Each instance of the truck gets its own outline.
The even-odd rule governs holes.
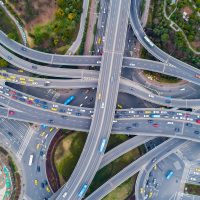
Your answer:
[[[33,162],[34,155],[32,153],[30,156],[28,165],[31,166]]]
[[[67,105],[71,103],[75,98],[75,96],[71,96],[65,100],[64,105]]]

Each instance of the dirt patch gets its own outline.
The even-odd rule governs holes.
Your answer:
[[[192,9],[188,6],[184,7],[182,10],[182,12],[186,12],[189,16],[190,15],[193,13]]]
[[[53,20],[54,18],[57,7],[55,0],[36,0],[38,1],[30,0],[9,0],[9,5],[10,3],[13,9],[14,7],[15,12],[18,13],[18,14],[22,20],[23,21],[26,23],[25,28],[28,32],[31,31],[33,27],[37,24],[43,25]]]
[[[71,145],[71,140],[64,140],[62,145],[64,150],[64,151],[68,151]]]

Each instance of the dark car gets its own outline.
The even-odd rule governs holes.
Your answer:
[[[194,131],[195,134],[199,134],[199,131],[197,130]]]
[[[45,185],[42,181],[41,186],[43,189],[45,186]]]
[[[126,130],[131,130],[133,128],[129,127],[126,127]]]
[[[23,51],[27,51],[27,49],[23,47],[20,49]]]
[[[192,127],[192,124],[190,123],[186,123],[187,128],[188,127]]]
[[[47,121],[52,124],[53,122],[54,124],[54,120],[51,119]]]
[[[43,156],[44,154],[44,152],[42,151],[40,151],[40,156]]]
[[[64,109],[60,109],[59,112],[64,113],[66,112]]]
[[[37,166],[37,171],[40,172],[40,166]]]
[[[80,116],[82,114],[80,113],[76,113],[76,116]]]
[[[167,99],[166,98],[165,103],[171,103],[171,100]]]
[[[33,65],[32,66],[33,69],[37,69],[37,66]]]
[[[68,117],[64,115],[60,116],[64,119],[67,119]]]
[[[27,101],[23,98],[19,98],[20,101],[24,102]]]
[[[133,123],[132,126],[134,127],[138,127],[138,123]]]
[[[153,120],[148,120],[148,123],[152,124],[153,122]]]
[[[48,185],[48,184],[47,180],[44,180],[44,184],[47,185]]]
[[[180,128],[175,128],[175,130],[174,128],[175,132],[179,132],[180,130]]]

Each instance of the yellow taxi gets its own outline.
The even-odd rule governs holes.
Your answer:
[[[32,101],[35,99],[31,97],[27,98]]]
[[[38,185],[38,180],[36,178],[34,181],[35,186],[36,185]]]
[[[11,78],[6,78],[7,81],[11,81]]]
[[[40,135],[42,138],[45,134],[45,132],[42,132]]]
[[[196,168],[195,170],[199,172],[200,172],[200,168]]]
[[[46,186],[46,191],[49,192],[50,192],[50,190],[49,186]]]
[[[25,85],[26,83],[26,81],[20,81],[21,84]]]
[[[148,197],[151,198],[153,194],[154,193],[150,192],[149,193]]]
[[[17,76],[12,76],[14,75],[10,76],[11,79],[15,79],[16,77]]]
[[[150,111],[145,111],[144,113],[146,114],[150,114],[152,112]]]
[[[52,132],[54,129],[55,128],[50,128],[50,132]]]
[[[54,107],[50,109],[53,111],[57,111],[58,109]]]
[[[155,164],[153,168],[155,171],[157,169],[157,165]]]
[[[40,147],[40,144],[38,143],[36,146],[37,151]]]
[[[142,195],[145,191],[144,188],[140,188],[140,192]]]
[[[121,104],[117,104],[117,108],[122,109],[123,108]]]
[[[24,71],[25,70],[19,69],[18,72],[23,73]]]
[[[28,81],[33,82],[34,80],[29,78]]]
[[[20,77],[19,80],[21,81],[25,81],[27,79]]]

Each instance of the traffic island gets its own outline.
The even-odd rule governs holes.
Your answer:
[[[17,168],[15,164],[10,156],[7,151],[0,147],[0,199],[5,200],[18,200],[19,198],[21,187],[21,183],[20,176],[18,172]]]

